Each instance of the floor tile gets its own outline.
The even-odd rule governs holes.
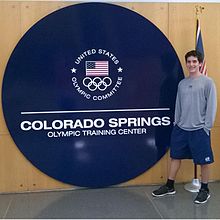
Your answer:
[[[154,207],[144,194],[140,193],[137,189],[133,188],[109,188],[105,189],[82,190],[73,192],[65,195],[61,198],[51,204],[35,217],[38,218],[97,218],[101,219],[110,218],[161,218],[156,211],[155,213]]]
[[[7,213],[13,198],[13,195],[6,194],[2,195],[4,194],[0,195],[0,218],[4,218],[5,217]]]
[[[7,214],[6,217],[11,219],[16,218],[21,218],[28,219],[33,218],[39,214],[42,210],[46,209],[49,204],[52,203],[57,200],[63,196],[63,192],[46,192],[42,193],[33,193],[15,194]]]

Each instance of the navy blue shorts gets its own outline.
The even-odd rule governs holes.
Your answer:
[[[173,129],[171,136],[171,142],[170,157],[174,159],[193,159],[193,162],[200,165],[213,163],[214,162],[213,153],[211,147],[210,135],[207,135],[207,134],[203,128],[198,130],[192,131],[187,131],[180,128],[176,125]]]

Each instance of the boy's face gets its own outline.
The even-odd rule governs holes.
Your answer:
[[[199,62],[197,57],[191,56],[189,57],[188,57],[186,62],[186,66],[190,74],[193,74],[198,73],[200,68],[202,64],[200,63]]]

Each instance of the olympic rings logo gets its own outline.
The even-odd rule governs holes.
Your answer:
[[[93,79],[89,77],[87,77],[83,79],[83,85],[89,89],[90,91],[94,91],[98,89],[98,90],[103,91],[112,84],[112,82],[111,78],[107,77],[104,77],[102,80],[100,77],[96,77]]]

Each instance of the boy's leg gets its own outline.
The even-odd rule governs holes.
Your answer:
[[[158,189],[153,191],[152,194],[154,196],[159,197],[161,196],[175,194],[176,192],[174,187],[174,183],[176,176],[181,164],[181,159],[179,158],[187,158],[191,155],[190,151],[188,147],[188,132],[183,130],[177,126],[174,126],[171,134],[170,153],[171,160],[170,165],[168,178],[166,184],[162,186]],[[179,159],[174,159],[174,158],[178,158]]]
[[[177,159],[173,159],[171,158],[170,168],[169,172],[168,179],[173,180],[175,180],[176,176],[181,164],[181,160]]]
[[[209,164],[203,164],[205,165],[201,165],[201,187],[199,192],[197,196],[194,201],[195,203],[199,204],[207,202],[210,197],[208,186],[209,174]]]
[[[174,183],[176,175],[179,169],[181,164],[181,160],[173,159],[171,157],[171,160],[169,174],[167,181],[167,183],[159,188],[159,189],[153,191],[152,194],[153,196],[158,197],[164,196],[167,195],[172,195],[176,193],[174,186]]]
[[[209,164],[203,164],[205,165],[201,165],[201,182],[204,183],[208,183],[209,179]]]
[[[208,185],[209,177],[209,172],[210,164],[214,162],[213,154],[212,150],[211,145],[210,135],[206,135],[208,134],[203,130],[205,129],[201,129],[191,132],[191,139],[190,137],[191,142],[190,144],[192,152],[193,158],[195,164],[200,164],[201,168],[201,187],[197,196],[194,201],[195,203],[199,204],[207,202],[207,201],[210,197]]]

